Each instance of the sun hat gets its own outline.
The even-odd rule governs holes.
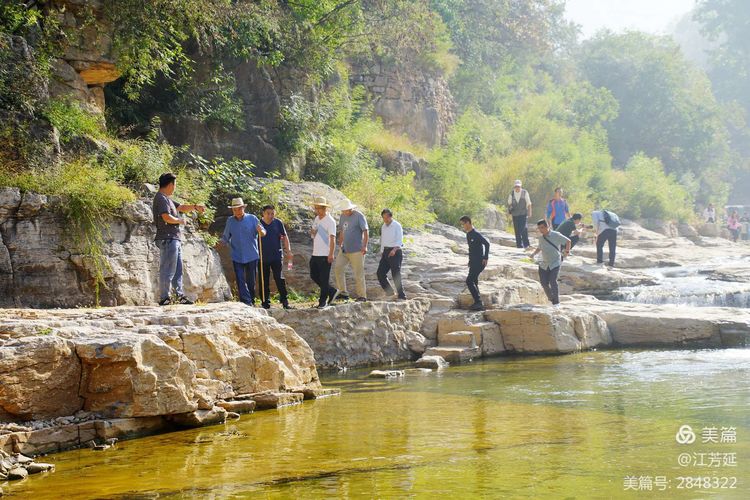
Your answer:
[[[342,208],[340,208],[341,211],[352,210],[358,207],[354,204],[349,200],[347,200]]]
[[[514,185],[514,187],[521,187],[522,185],[522,184],[521,180],[515,180]]]
[[[233,198],[231,202],[231,206],[226,207],[231,209],[236,208],[243,208],[247,206],[243,202],[242,198]]]
[[[332,205],[329,205],[326,198],[322,196],[321,196],[314,198],[312,205],[313,207],[318,206],[330,207]]]

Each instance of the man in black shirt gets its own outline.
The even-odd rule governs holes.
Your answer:
[[[469,250],[469,273],[466,279],[467,286],[474,300],[470,310],[480,311],[484,309],[481,298],[478,286],[478,279],[479,275],[485,268],[488,261],[490,244],[473,226],[470,217],[464,215],[460,220],[463,229],[466,233]]]
[[[560,233],[571,241],[571,249],[577,244],[580,238],[580,231],[578,227],[582,220],[582,214],[578,213],[574,213],[573,216],[563,222],[557,227],[556,231]]]

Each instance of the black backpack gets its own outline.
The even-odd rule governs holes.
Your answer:
[[[605,223],[611,228],[615,229],[621,225],[621,222],[618,216],[613,212],[605,210],[602,210],[603,218]]]

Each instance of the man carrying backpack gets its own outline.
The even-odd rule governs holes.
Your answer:
[[[509,195],[507,203],[508,209],[512,217],[517,248],[528,248],[530,245],[528,237],[527,220],[531,217],[532,205],[528,192],[522,188],[522,182],[516,179],[513,190]]]
[[[609,260],[608,265],[613,268],[615,260],[617,239],[617,229],[620,225],[620,219],[613,211],[603,209],[592,212],[592,221],[596,235],[597,263],[603,263],[603,252],[604,244],[608,242],[609,256]]]
[[[540,235],[537,248],[531,255],[532,258],[541,252],[542,256],[539,265],[538,271],[540,282],[544,290],[546,295],[552,304],[557,307],[559,303],[559,299],[558,278],[562,259],[569,254],[571,245],[570,239],[555,231],[551,230],[546,220],[542,219],[537,222],[537,227]],[[564,246],[564,251],[559,249]]]

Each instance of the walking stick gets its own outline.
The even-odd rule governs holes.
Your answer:
[[[264,303],[266,302],[265,297],[264,274],[263,262],[262,249],[262,234],[258,233],[259,250],[260,266],[260,278],[261,292],[262,302]]]

